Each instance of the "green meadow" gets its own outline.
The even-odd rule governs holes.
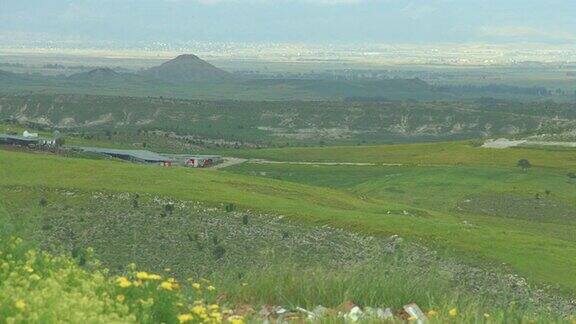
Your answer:
[[[571,158],[569,151],[556,152],[522,149],[494,150],[475,148],[458,143],[348,148],[348,152],[355,152],[371,161],[390,163],[404,163],[410,158],[417,162],[409,166],[339,166],[242,164],[227,171],[170,169],[108,161],[69,158],[49,155],[1,151],[0,159],[2,186],[21,186],[33,188],[52,188],[151,194],[218,205],[233,203],[240,209],[279,214],[304,223],[328,225],[374,236],[399,235],[411,241],[423,243],[449,255],[455,255],[471,263],[501,266],[526,277],[533,283],[548,284],[566,292],[573,292],[576,287],[576,239],[573,234],[576,226],[571,213],[574,207],[571,197],[575,191],[572,182],[566,175]],[[290,156],[292,160],[307,156],[309,160],[333,160],[345,148],[262,150],[244,153],[265,157],[272,152],[277,160]],[[526,209],[549,209],[552,205],[559,214],[534,213],[533,218],[516,211]],[[515,167],[515,161],[520,157],[529,159],[535,166],[524,172]],[[503,195],[508,195],[517,206],[512,205],[507,209],[491,202]],[[338,160],[359,161],[360,157],[347,153]],[[5,199],[9,209],[23,202]],[[453,158],[449,158],[449,148],[454,150]],[[418,161],[426,161],[428,165],[418,166]]]
[[[563,169],[576,168],[576,156],[573,150],[562,148],[530,148],[486,149],[475,145],[475,141],[455,141],[449,142],[407,144],[363,146],[301,147],[227,151],[221,153],[250,158],[256,158],[277,161],[316,162],[340,162],[394,164],[416,165],[420,166],[433,165],[476,165],[500,167],[514,167],[519,159],[529,159],[533,166]]]

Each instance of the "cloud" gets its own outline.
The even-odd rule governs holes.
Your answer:
[[[552,41],[576,41],[576,34],[563,31],[552,31],[544,30],[528,26],[481,26],[478,33],[482,36],[516,39],[535,40],[540,40],[544,39]]]

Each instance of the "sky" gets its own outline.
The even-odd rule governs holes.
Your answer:
[[[515,43],[526,42],[560,44],[576,43],[576,0],[340,0],[0,0],[0,43],[40,40],[66,41],[70,40],[129,43],[136,42],[253,42],[356,43],[361,42],[419,44],[448,43]]]

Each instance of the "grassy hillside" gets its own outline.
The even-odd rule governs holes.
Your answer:
[[[200,147],[259,147],[296,145],[361,144],[448,140],[497,136],[514,136],[520,134],[551,133],[557,130],[572,130],[576,121],[573,105],[568,104],[508,102],[504,101],[434,102],[424,103],[401,101],[357,102],[327,101],[211,101],[174,99],[67,95],[23,95],[19,96],[0,96],[0,118],[20,123],[28,123],[48,129],[60,128],[89,139],[119,143],[141,145],[145,143],[162,150],[185,150]]]
[[[281,214],[311,224],[327,224],[376,236],[397,234],[414,240],[418,240],[442,249],[455,252],[466,260],[499,263],[505,263],[534,282],[549,283],[566,290],[576,289],[571,279],[576,275],[576,241],[554,234],[552,226],[548,232],[544,226],[538,231],[534,226],[524,226],[520,220],[513,226],[497,217],[472,218],[467,220],[460,215],[433,208],[415,208],[399,202],[396,198],[376,195],[364,197],[354,193],[293,183],[206,170],[169,169],[113,162],[76,159],[37,154],[28,154],[2,151],[0,155],[0,175],[3,180],[2,186],[16,186],[72,189],[93,191],[98,190],[134,193],[146,193],[214,204],[233,203],[244,208]]]
[[[292,320],[304,320],[309,314],[294,310],[298,305],[313,309],[319,304],[330,306],[320,320],[335,321],[335,312],[343,310],[341,302],[351,300],[365,307],[362,320],[373,321],[378,319],[372,306],[386,306],[398,309],[408,301],[417,302],[433,323],[451,321],[475,323],[479,321],[518,322],[530,321],[561,322],[571,318],[572,310],[567,302],[524,285],[522,278],[491,272],[485,272],[450,261],[439,260],[433,253],[422,248],[367,238],[326,228],[317,228],[306,234],[307,229],[273,220],[251,218],[249,224],[240,224],[232,216],[233,223],[225,224],[210,216],[197,224],[209,225],[214,230],[231,226],[242,231],[231,238],[222,233],[228,247],[242,242],[237,239],[254,239],[261,250],[241,251],[217,259],[204,256],[198,248],[185,258],[181,256],[174,260],[198,267],[215,265],[213,281],[195,275],[187,280],[181,278],[183,268],[164,268],[157,272],[141,271],[170,264],[172,253],[182,250],[164,246],[169,240],[157,236],[153,242],[135,241],[107,233],[105,245],[100,247],[98,233],[92,230],[111,221],[113,230],[122,231],[128,224],[114,223],[125,218],[127,212],[109,217],[87,213],[82,207],[95,208],[90,203],[66,208],[63,215],[50,213],[50,209],[58,209],[85,197],[83,191],[43,191],[51,199],[60,198],[46,204],[43,216],[57,221],[69,221],[70,227],[61,226],[52,230],[42,227],[43,235],[54,235],[60,230],[84,230],[93,235],[86,240],[96,248],[73,249],[71,255],[57,255],[34,249],[30,240],[4,236],[0,244],[0,259],[3,269],[0,273],[0,317],[8,323],[51,323],[89,321],[93,323],[243,323],[245,318],[253,323],[279,316],[256,311],[261,306],[264,311],[277,304],[286,307]],[[121,244],[145,251],[142,256],[148,263],[140,267],[134,264],[109,271],[93,255],[102,256],[106,267],[112,258],[123,259],[112,252],[123,252]],[[263,268],[261,251],[280,252],[294,243],[306,245],[295,249],[305,254],[311,248],[319,249],[305,261],[284,256],[280,259],[267,257]],[[114,214],[116,205],[126,203],[123,196],[99,192],[95,199],[101,211],[102,200],[108,201],[103,206]],[[185,218],[180,212],[187,213],[192,210],[179,204],[170,218],[182,222]],[[25,192],[16,187],[2,187],[2,193],[11,192],[12,198]],[[274,230],[292,228],[288,237],[274,238]],[[91,220],[74,229],[73,224],[87,215],[96,216]],[[151,265],[153,256],[160,256],[164,264]],[[60,249],[70,242],[70,238],[61,237]],[[162,253],[149,253],[157,245],[161,245]],[[0,209],[0,218],[4,223],[8,216]],[[286,245],[270,250],[271,246],[282,242]],[[405,317],[397,317],[393,322],[403,323]],[[249,261],[260,261],[258,265],[249,265]],[[362,254],[358,259],[356,250],[361,248]],[[140,212],[150,209],[142,205]],[[261,246],[263,238],[269,243]],[[130,228],[135,234],[139,228]],[[329,256],[321,253],[333,251]],[[474,293],[481,286],[483,291]],[[138,220],[127,216],[129,221]]]

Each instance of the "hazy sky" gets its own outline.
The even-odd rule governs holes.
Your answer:
[[[525,42],[576,43],[576,0],[335,0],[0,0],[0,42],[18,41],[28,39],[71,39],[126,42],[145,41],[226,41],[249,42],[379,42],[402,43],[475,42]]]

